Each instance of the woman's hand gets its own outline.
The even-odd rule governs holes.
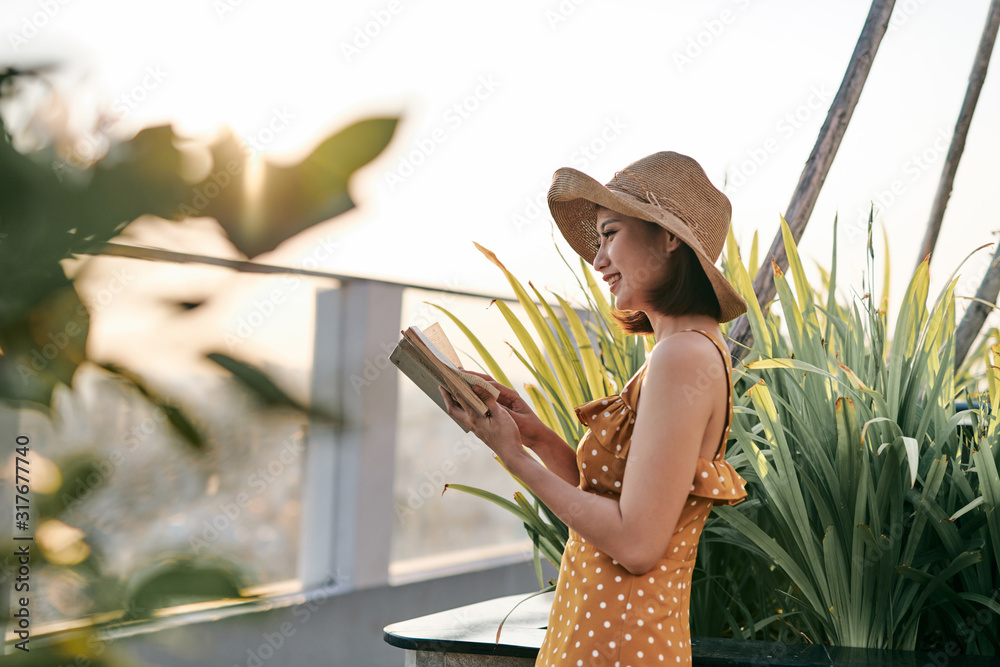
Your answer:
[[[500,458],[504,465],[509,467],[509,463],[514,457],[526,454],[523,448],[521,435],[511,413],[484,389],[473,386],[472,388],[483,401],[488,409],[487,416],[480,417],[465,400],[452,394],[445,388],[439,385],[438,388],[442,395],[449,415],[474,433]]]
[[[486,380],[500,392],[497,401],[500,405],[506,408],[519,430],[523,444],[532,449],[542,442],[550,437],[554,433],[540,419],[533,411],[528,403],[522,399],[515,390],[496,381],[489,375],[468,370],[466,371]]]

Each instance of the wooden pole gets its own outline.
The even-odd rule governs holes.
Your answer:
[[[785,218],[796,242],[800,239],[841,142],[859,98],[882,38],[885,34],[895,0],[874,0],[838,91],[832,103],[813,149],[806,163],[787,209]],[[753,282],[754,292],[765,313],[775,293],[771,259],[783,270],[789,266],[780,228]],[[732,339],[730,349],[734,362],[739,361],[746,353],[744,346],[752,346],[753,338],[747,317],[743,315],[736,320],[727,332]]]
[[[992,1],[970,75],[966,93],[957,122],[933,203],[923,242],[918,254],[915,268],[934,250],[959,164],[964,150],[968,133],[981,90],[983,86],[992,52],[1000,24],[1000,0]],[[996,298],[995,290],[992,299]]]
[[[973,300],[967,309],[955,334],[955,360],[954,367],[956,371],[960,368],[992,309],[984,303]],[[991,263],[976,294],[976,298],[986,302],[995,304],[1000,293],[1000,244],[998,244]]]

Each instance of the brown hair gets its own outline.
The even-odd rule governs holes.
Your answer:
[[[721,308],[714,289],[693,250],[681,240],[679,247],[666,258],[666,275],[662,284],[652,289],[647,296],[655,311],[670,316],[693,315],[707,315],[717,320],[721,320]],[[654,334],[650,320],[643,311],[612,308],[610,313],[625,333]],[[665,233],[663,228],[649,221],[642,221]]]

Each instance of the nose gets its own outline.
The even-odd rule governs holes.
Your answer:
[[[606,249],[606,244],[602,243],[598,246],[598,250],[592,263],[595,270],[600,271],[606,266],[608,265],[608,259]]]

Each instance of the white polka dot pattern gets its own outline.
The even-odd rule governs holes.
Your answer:
[[[572,665],[643,665],[652,663],[690,664],[690,634],[688,618],[690,584],[701,533],[713,504],[735,504],[746,497],[745,480],[722,458],[732,416],[732,390],[728,392],[729,412],[717,456],[712,460],[698,457],[690,493],[663,558],[647,573],[634,576],[607,554],[594,552],[572,528],[561,562],[557,590],[547,628],[535,665],[561,667]],[[644,363],[619,395],[597,399],[576,408],[578,419],[589,428],[577,446],[580,489],[615,498],[620,496],[641,381],[646,368]],[[729,355],[712,335],[697,329],[716,344],[730,374]]]

